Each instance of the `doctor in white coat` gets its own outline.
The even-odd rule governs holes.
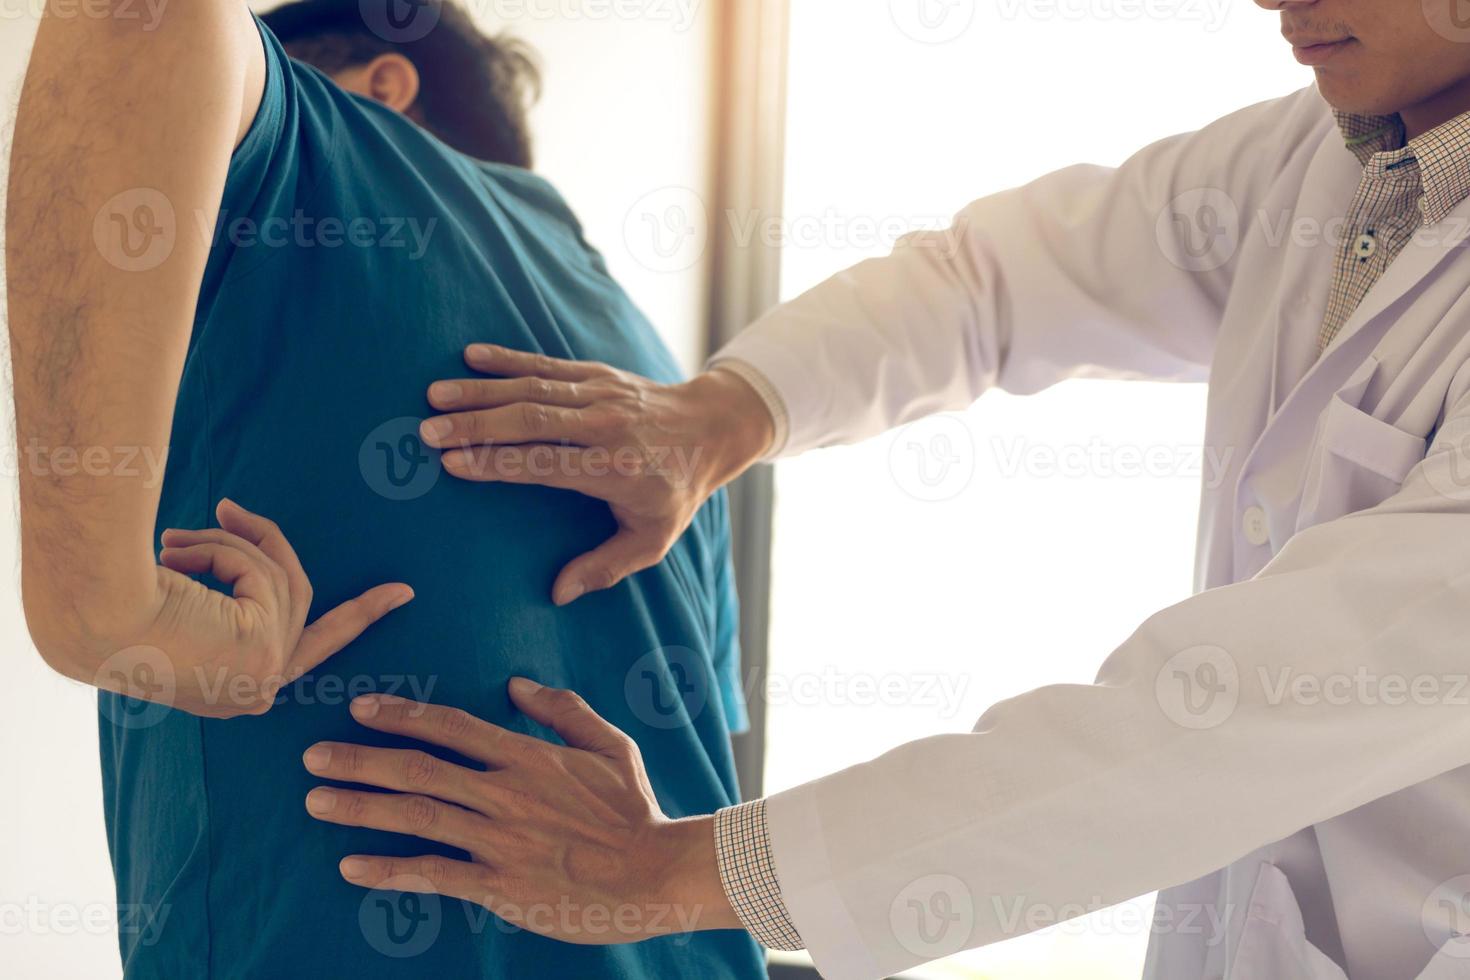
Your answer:
[[[367,887],[402,878],[477,902],[544,933],[579,942],[629,941],[670,929],[644,921],[600,933],[585,920],[525,915],[533,907],[694,907],[700,928],[745,926],[771,946],[806,946],[827,977],[874,978],[1160,888],[1146,973],[1157,980],[1401,980],[1470,977],[1470,720],[1470,204],[1470,26],[1454,18],[1455,0],[1257,0],[1277,12],[1298,59],[1317,67],[1317,85],[1144,149],[1117,170],[1081,165],[972,204],[959,215],[957,255],[925,234],[837,276],[756,323],[690,384],[665,388],[615,370],[484,349],[467,354],[478,375],[430,391],[455,431],[434,438],[452,474],[569,487],[609,501],[622,527],[615,539],[567,567],[554,591],[566,603],[657,561],[710,492],[756,461],[863,439],[935,412],[965,407],[991,388],[1027,394],[1072,377],[1209,381],[1208,445],[1231,469],[1203,492],[1196,596],[1151,618],[1103,663],[1094,685],[1047,687],[992,707],[969,734],[929,738],[804,786],[712,816],[670,821],[657,809],[632,747],[569,693],[513,682],[516,703],[560,731],[568,746],[540,750],[477,720],[377,701],[354,708],[367,724],[416,734],[489,762],[489,772],[450,769],[406,785],[390,753],[360,748],[347,778],[402,792],[336,810],[335,819],[455,840],[472,862],[362,857],[347,877]],[[692,485],[666,467],[608,468],[609,450],[656,460],[672,447],[700,460]]]

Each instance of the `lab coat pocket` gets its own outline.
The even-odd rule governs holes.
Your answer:
[[[1426,440],[1378,418],[1358,406],[1374,365],[1367,365],[1357,381],[1334,394],[1320,420],[1316,446],[1309,460],[1297,531],[1376,506],[1398,492],[1409,473],[1424,459],[1427,448]]]
[[[1262,863],[1252,893],[1247,916],[1229,973],[1223,980],[1349,980],[1339,966],[1307,940],[1300,910],[1285,874],[1273,864]]]

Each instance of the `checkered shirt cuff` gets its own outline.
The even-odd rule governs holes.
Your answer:
[[[758,942],[770,949],[792,951],[804,949],[805,945],[791,919],[782,895],[772,856],[766,813],[766,801],[762,799],[719,811],[715,820],[715,844],[721,882],[734,910],[744,926]]]

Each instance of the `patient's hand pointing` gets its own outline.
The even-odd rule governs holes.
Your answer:
[[[442,463],[450,474],[470,481],[526,483],[573,490],[608,502],[619,525],[618,533],[598,548],[570,562],[552,588],[555,601],[564,605],[589,592],[610,588],[628,576],[658,563],[682,534],[706,499],[761,457],[772,442],[775,426],[758,394],[733,372],[715,370],[684,384],[664,385],[601,364],[560,360],[487,345],[473,345],[465,354],[472,369],[501,378],[440,381],[429,389],[430,404],[446,414],[425,420],[421,434],[428,445],[446,450]]]
[[[294,550],[275,523],[225,499],[216,510],[220,528],[204,530],[170,530],[164,533],[153,608],[139,611],[140,626],[112,644],[122,649],[110,656],[90,679],[99,687],[203,716],[221,718],[262,714],[272,707],[278,693],[354,640],[373,623],[414,597],[407,584],[382,585],[342,604],[307,625],[313,589]],[[232,591],[213,590],[189,576],[208,574]]]

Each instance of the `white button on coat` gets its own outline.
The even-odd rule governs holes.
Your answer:
[[[958,948],[998,942],[1067,914],[1161,889],[1146,969],[1153,979],[1293,980],[1454,975],[1470,870],[1470,715],[1448,683],[1464,674],[1470,598],[1470,252],[1451,234],[1412,239],[1320,358],[1316,343],[1337,253],[1329,236],[1280,236],[1280,216],[1326,228],[1342,220],[1363,174],[1319,92],[1312,87],[1148,147],[1117,169],[1078,165],[970,205],[949,232],[918,235],[888,258],[861,263],[766,316],[718,356],[741,359],[770,381],[789,413],[786,453],[859,440],[934,412],[965,408],[991,388],[1030,394],[1071,377],[1211,381],[1206,447],[1228,470],[1203,490],[1196,596],[1151,617],[1103,662],[1096,685],[1049,686],[997,704],[966,734],[938,735],[769,799],[767,814],[783,898],[820,971],[834,980],[888,976]],[[1284,535],[1273,556],[1241,542],[1244,507],[1260,506]],[[1408,703],[1387,688],[1359,694],[1356,677],[1445,680]],[[947,915],[916,921],[915,888],[941,882]],[[974,635],[956,641],[987,648],[985,607],[1007,601],[1003,594],[975,596]],[[1278,685],[1284,671],[1349,696],[1312,699]],[[1444,226],[1466,228],[1470,203],[1461,203]]]
[[[1260,547],[1270,543],[1270,535],[1266,512],[1258,506],[1252,506],[1243,513],[1242,528],[1245,539],[1251,546]]]

